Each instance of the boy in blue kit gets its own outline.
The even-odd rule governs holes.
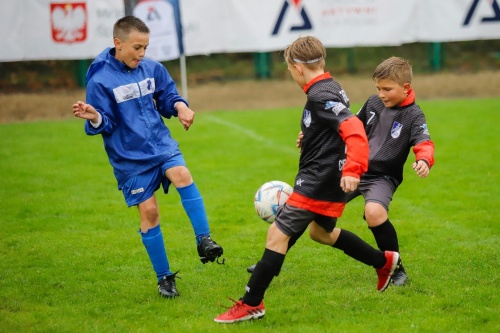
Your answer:
[[[114,47],[105,49],[91,64],[87,73],[86,103],[79,101],[73,104],[73,112],[75,116],[86,120],[84,129],[88,135],[102,135],[106,152],[118,183],[118,187],[122,192],[129,207],[137,205],[140,216],[140,235],[158,279],[158,291],[161,296],[168,298],[179,296],[175,281],[176,273],[171,272],[160,226],[160,215],[155,193],[162,184],[164,193],[168,192],[170,184],[174,185],[180,195],[183,206],[192,224],[196,238],[197,250],[202,263],[213,262],[223,254],[223,248],[210,238],[210,231],[203,200],[186,165],[178,144],[172,137],[162,118],[178,117],[185,130],[189,129],[193,122],[195,114],[188,106],[188,102],[179,95],[173,80],[164,66],[157,62],[144,57],[149,41],[149,29],[144,22],[134,16],[125,16],[116,22],[113,29]]]

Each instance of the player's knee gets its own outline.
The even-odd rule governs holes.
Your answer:
[[[312,224],[314,223],[311,223],[309,229],[309,237],[314,241],[318,242],[318,239],[319,237],[316,231],[315,225]]]
[[[190,171],[185,167],[184,166],[180,166],[171,169],[167,171],[167,176],[175,187],[184,187],[190,185],[193,181]]]
[[[310,230],[309,235],[312,240],[321,244],[329,245],[332,244],[332,240],[330,236],[330,233],[328,233],[323,229],[321,227],[317,228],[311,227]]]
[[[310,232],[309,235],[312,240],[316,242],[320,243],[320,238],[316,233]]]
[[[368,224],[371,225],[377,225],[387,220],[388,216],[386,209],[381,205],[376,203],[368,203],[365,207],[365,218]]]
[[[156,223],[159,219],[159,214],[158,207],[155,205],[145,205],[147,206],[142,206],[140,210],[141,216],[142,218],[152,225],[155,225]]]

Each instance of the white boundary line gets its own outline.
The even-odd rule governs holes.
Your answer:
[[[232,122],[229,122],[219,118],[212,115],[204,115],[205,119],[224,126],[229,128],[239,133],[239,134],[243,134],[251,138],[256,141],[263,143],[266,146],[275,150],[277,149],[281,152],[287,153],[288,154],[292,154],[298,158],[299,154],[298,149],[287,146],[281,145],[249,129],[239,125]]]

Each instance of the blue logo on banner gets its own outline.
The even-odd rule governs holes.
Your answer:
[[[282,22],[284,18],[285,14],[290,6],[289,1],[293,2],[294,7],[298,10],[300,10],[300,14],[303,21],[303,24],[300,26],[292,26],[290,30],[291,31],[309,30],[312,29],[312,25],[306,12],[304,6],[300,6],[301,0],[285,0],[277,21],[272,33],[272,35],[277,35],[281,26]]]
[[[487,1],[490,3],[494,13],[494,17],[483,17],[481,20],[482,23],[489,22],[500,22],[500,7],[496,0],[489,0],[491,1]],[[464,21],[463,26],[467,26],[469,24],[474,13],[480,0],[473,0],[473,1],[470,8]]]

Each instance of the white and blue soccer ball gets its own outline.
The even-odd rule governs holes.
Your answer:
[[[254,198],[254,205],[257,213],[260,218],[269,223],[271,223],[275,221],[277,211],[287,200],[294,190],[290,185],[282,181],[274,180],[264,183],[257,191]]]

